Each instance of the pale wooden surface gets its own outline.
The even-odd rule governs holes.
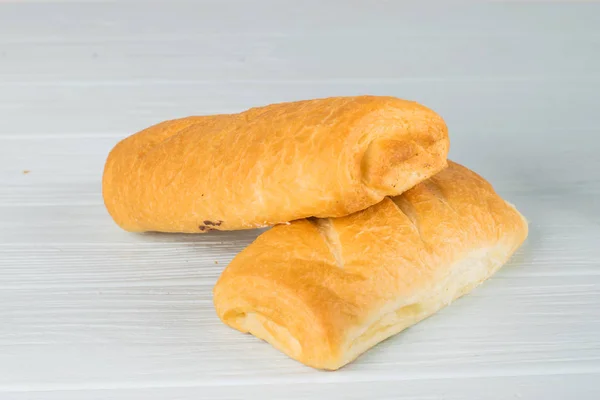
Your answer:
[[[401,6],[393,2],[324,1],[292,2],[194,1],[190,2],[0,2],[0,399],[223,399],[240,398],[533,399],[600,399],[600,60],[600,4],[488,4],[431,8]],[[531,220],[531,237],[512,262],[487,283],[437,315],[376,347],[347,368],[329,374],[298,365],[259,340],[228,329],[218,321],[212,308],[211,288],[225,264],[259,233],[255,231],[203,235],[132,235],[119,230],[104,211],[99,190],[104,157],[117,140],[160,120],[191,114],[228,112],[277,101],[359,93],[386,94],[422,101],[442,114],[450,126],[453,158],[484,175]]]

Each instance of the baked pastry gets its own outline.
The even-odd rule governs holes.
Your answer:
[[[274,227],[261,235],[235,258],[222,274],[214,289],[214,302],[218,316],[228,325],[243,332],[250,332],[296,360],[316,368],[334,370],[350,362],[371,347],[434,313],[457,298],[469,292],[501,267],[526,238],[528,230],[526,221],[516,209],[496,194],[490,184],[473,172],[451,161],[448,168],[399,196],[385,199],[372,207],[345,217],[326,219],[305,219]]]
[[[124,230],[201,233],[212,229],[229,230],[261,227],[312,216],[331,217],[347,215],[379,202],[387,195],[399,194],[444,168],[449,145],[446,125],[440,116],[429,109],[416,103],[391,97],[360,96],[331,98],[276,104],[252,109],[238,114],[191,117],[160,123],[121,141],[111,152],[106,162],[103,179],[103,197],[110,215]]]

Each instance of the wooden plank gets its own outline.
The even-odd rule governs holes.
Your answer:
[[[344,2],[218,1],[123,2],[79,1],[2,1],[0,16],[0,399],[225,399],[238,398],[533,399],[600,398],[600,216],[597,205],[600,192],[600,144],[597,119],[600,88],[600,4],[493,3],[470,5],[405,5],[398,2]],[[218,321],[212,305],[212,288],[226,264],[261,231],[215,232],[204,235],[131,234],[120,230],[105,212],[101,196],[101,173],[107,153],[119,139],[161,120],[193,114],[235,112],[261,104],[307,98],[367,93],[393,95],[423,102],[443,115],[451,129],[451,157],[482,174],[530,219],[530,238],[509,264],[483,286],[436,315],[381,344],[339,372],[325,373],[304,367],[251,336],[231,330]]]

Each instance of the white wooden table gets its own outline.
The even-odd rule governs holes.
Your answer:
[[[496,4],[406,7],[391,1],[214,1],[168,2],[0,1],[0,399],[286,399],[290,398],[397,399],[600,399],[600,4]],[[285,357],[266,344],[221,325],[213,310],[210,290],[224,266],[260,232],[214,233],[203,235],[133,235],[117,229],[102,205],[100,180],[106,154],[118,140],[157,121],[186,115],[239,111],[252,106],[294,99],[366,93],[394,95],[423,102],[444,116],[451,131],[452,158],[483,174],[531,220],[530,237],[513,261],[487,283],[442,312],[376,347],[347,368],[331,373],[312,370]]]

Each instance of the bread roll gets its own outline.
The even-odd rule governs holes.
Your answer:
[[[371,347],[434,313],[457,298],[469,292],[501,267],[526,238],[528,230],[526,221],[515,208],[498,196],[487,182],[473,172],[457,164],[451,163],[448,168],[400,196],[389,198],[367,209],[342,218],[324,219],[305,219],[272,228],[239,254],[224,271],[214,289],[214,302],[218,316],[228,325],[243,332],[250,332],[296,360],[316,368],[334,370],[350,362]]]
[[[321,99],[278,104],[248,110],[239,114],[192,117],[160,123],[123,140],[111,152],[106,163],[103,179],[103,195],[107,209],[118,225],[129,231],[152,231],[202,233],[212,229],[231,230],[266,226],[311,216],[326,217],[343,216],[365,208],[380,201],[387,195],[399,194],[444,168],[449,145],[446,125],[436,113],[416,103],[390,97],[360,96]]]

